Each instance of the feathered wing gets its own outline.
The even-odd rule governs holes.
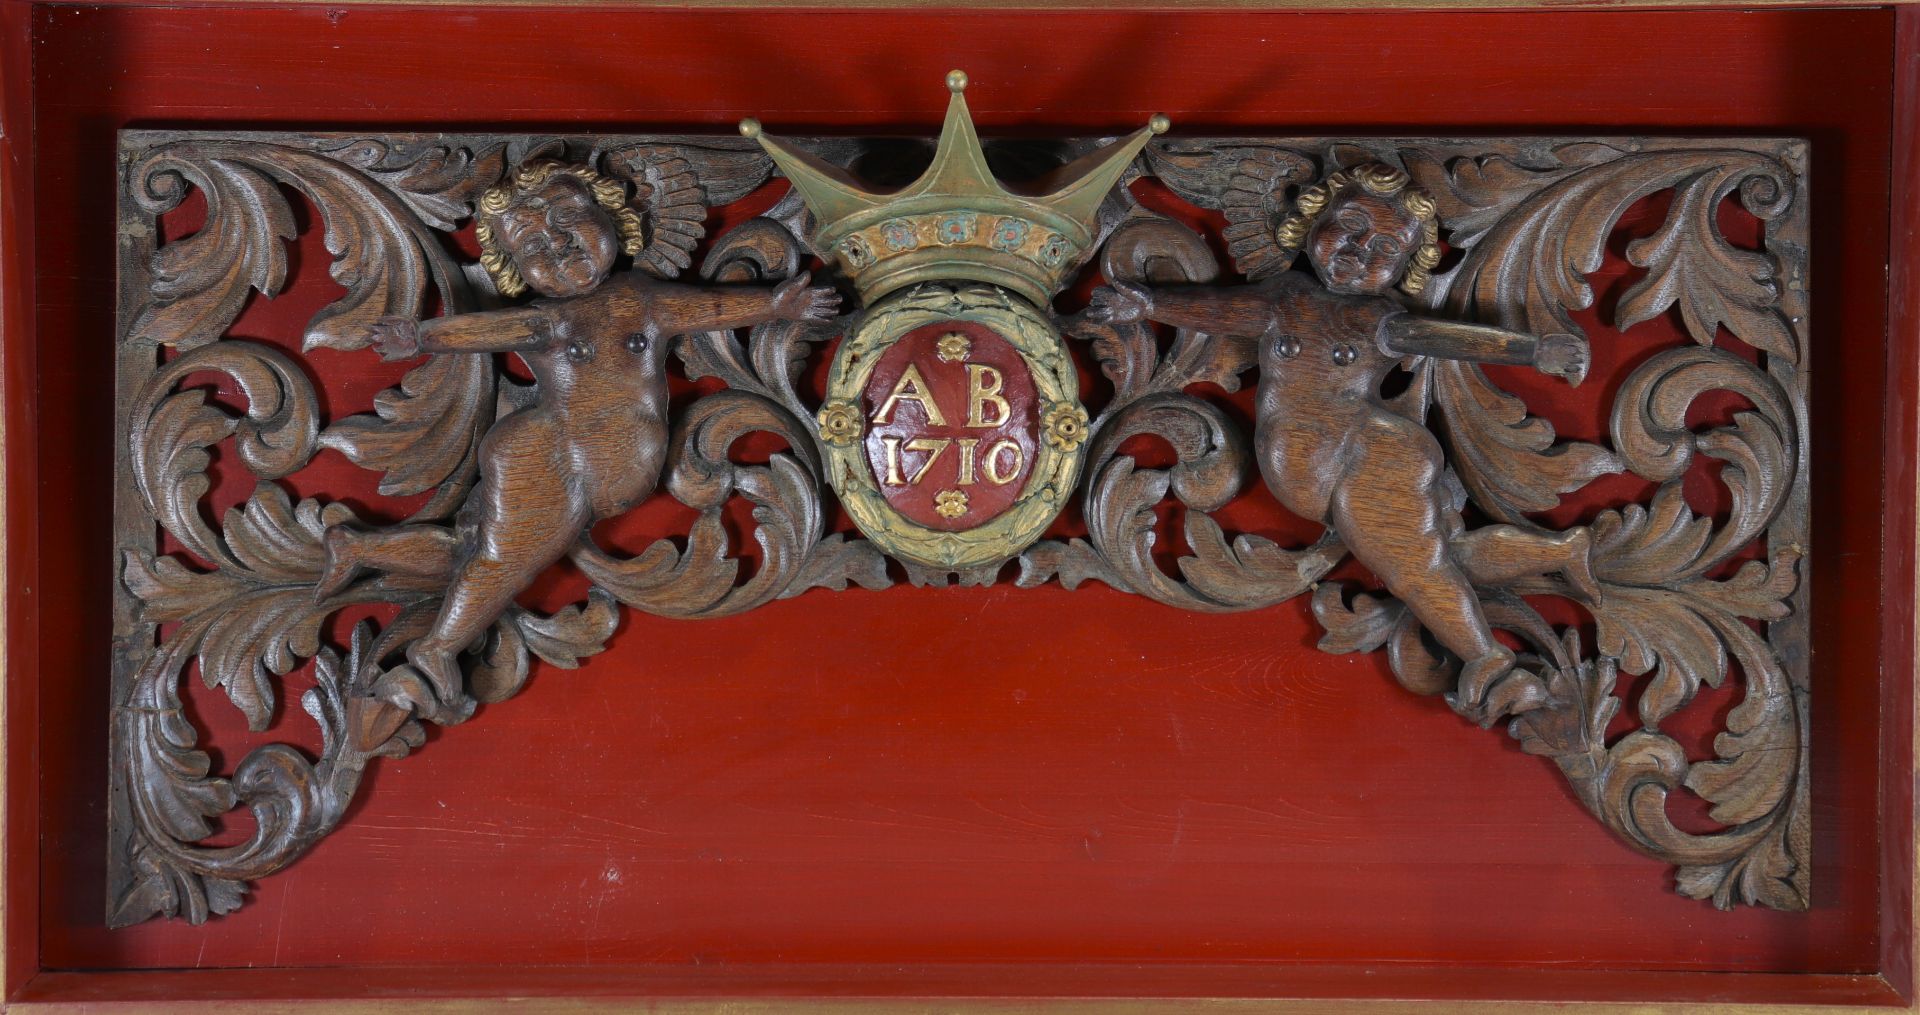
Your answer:
[[[769,178],[773,162],[752,142],[732,142],[722,139],[705,139],[699,144],[641,144],[608,151],[604,158],[607,170],[630,181],[635,186],[635,204],[641,211],[646,228],[646,243],[634,259],[637,267],[660,278],[674,278],[692,265],[692,254],[705,235],[705,220],[708,209],[729,204],[747,195]]]
[[[1289,269],[1294,252],[1283,249],[1274,236],[1289,209],[1288,187],[1308,184],[1315,178],[1316,162],[1310,154],[1277,145],[1218,144],[1202,140],[1180,140],[1149,145],[1146,155],[1155,174],[1180,197],[1196,205],[1221,211],[1227,221],[1222,234],[1237,269],[1252,281]]]

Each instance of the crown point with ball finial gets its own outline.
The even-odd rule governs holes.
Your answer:
[[[1154,113],[1149,121],[1149,129],[1153,135],[1165,134],[1170,128],[1171,120],[1163,113]]]
[[[916,180],[902,188],[872,189],[845,169],[786,140],[762,133],[756,120],[742,121],[741,133],[760,144],[805,203],[814,223],[809,238],[820,250],[832,252],[867,305],[918,282],[964,280],[1000,286],[1042,307],[1058,292],[1099,241],[1099,208],[1151,137],[1168,129],[1167,117],[1156,114],[1147,126],[1056,169],[1044,178],[1011,191],[995,177],[974,127],[965,96],[968,75],[956,69],[945,77],[950,94],[946,114],[930,163]]]

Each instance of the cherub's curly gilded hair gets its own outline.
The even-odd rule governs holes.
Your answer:
[[[1370,162],[1332,173],[1319,183],[1302,190],[1295,202],[1294,209],[1277,227],[1275,237],[1284,257],[1290,261],[1305,243],[1315,221],[1342,193],[1358,190],[1392,200],[1413,215],[1421,224],[1421,244],[1413,253],[1400,287],[1410,295],[1419,295],[1431,280],[1431,271],[1441,260],[1436,203],[1426,191],[1410,184],[1410,176],[1404,171],[1380,162]]]
[[[598,204],[613,217],[623,250],[628,255],[636,255],[645,247],[645,225],[640,212],[628,203],[626,184],[618,179],[605,176],[587,166],[566,164],[555,160],[540,160],[524,164],[512,173],[510,181],[495,185],[483,193],[476,206],[475,235],[482,249],[480,262],[502,296],[515,297],[527,291],[528,287],[511,256],[503,249],[493,221],[510,208],[518,198],[558,175],[570,176],[580,181]]]

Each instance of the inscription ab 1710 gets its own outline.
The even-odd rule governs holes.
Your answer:
[[[1038,439],[1038,397],[1030,370],[1014,348],[992,330],[975,322],[951,321],[927,324],[907,334],[883,353],[864,391],[868,413],[867,455],[883,496],[899,512],[919,524],[944,531],[969,528],[999,516],[1015,503],[1031,470]]]

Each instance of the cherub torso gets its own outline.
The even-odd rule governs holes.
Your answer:
[[[520,353],[538,382],[539,402],[508,417],[496,429],[525,427],[551,431],[550,438],[530,443],[549,443],[562,481],[578,483],[596,518],[618,514],[652,492],[665,457],[667,429],[667,387],[664,371],[666,337],[647,327],[649,297],[640,286],[616,275],[591,296],[547,303],[553,322],[550,339],[537,349]]]
[[[1330,293],[1305,275],[1287,274],[1269,283],[1275,318],[1261,342],[1255,442],[1262,470],[1277,498],[1294,514],[1324,522],[1337,486],[1357,455],[1365,453],[1371,431],[1396,431],[1415,426],[1378,401],[1379,386],[1396,361],[1381,350],[1377,334],[1382,320],[1402,309],[1386,297],[1347,296]]]

